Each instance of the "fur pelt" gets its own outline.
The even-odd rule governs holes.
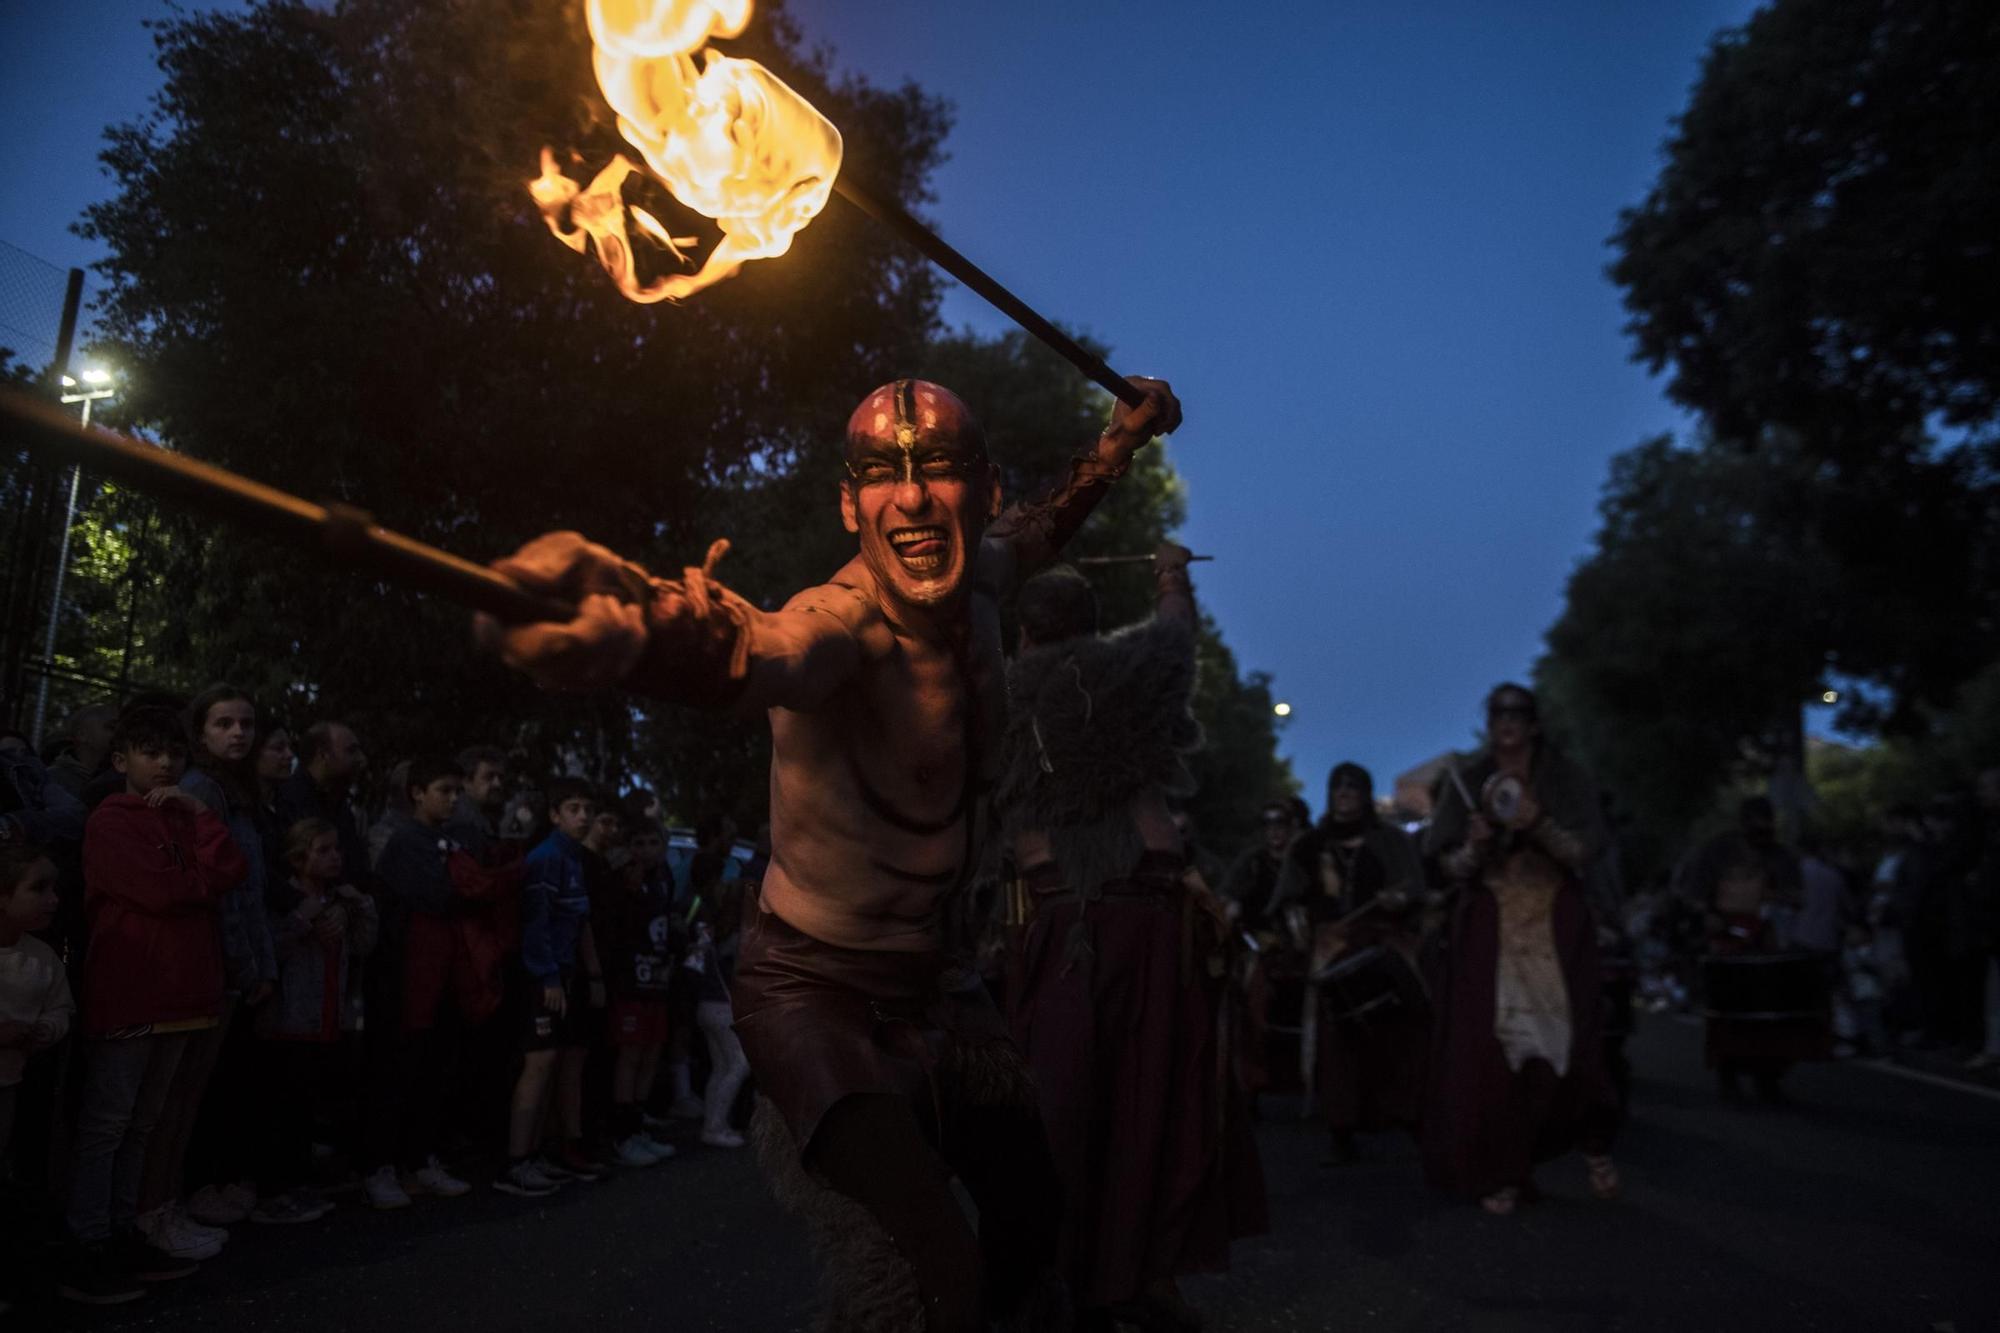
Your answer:
[[[1067,884],[1088,898],[1104,883],[1129,875],[1145,847],[1128,813],[1133,799],[1150,789],[1181,797],[1195,788],[1184,757],[1201,746],[1201,732],[1188,707],[1197,678],[1192,626],[1154,619],[1107,636],[1083,636],[1020,653],[1009,672],[1010,716],[995,801],[1008,837],[1030,828],[1047,833]]]
[[[780,1206],[805,1222],[818,1271],[822,1312],[817,1327],[822,1333],[923,1333],[925,1322],[922,1300],[912,1266],[897,1250],[889,1234],[864,1207],[814,1179],[804,1167],[791,1133],[773,1104],[759,1096],[750,1131],[766,1180]]]

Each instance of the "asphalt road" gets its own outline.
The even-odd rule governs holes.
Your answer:
[[[1268,1105],[1260,1134],[1273,1202],[1273,1235],[1241,1246],[1231,1275],[1190,1280],[1186,1290],[1214,1330],[1443,1330],[2000,1329],[2000,1099],[1854,1065],[1819,1065],[1796,1071],[1794,1109],[1728,1109],[1717,1104],[1699,1064],[1699,1029],[1656,1017],[1634,1039],[1637,1111],[1620,1144],[1626,1197],[1611,1204],[1589,1198],[1580,1159],[1551,1164],[1540,1178],[1547,1200],[1502,1220],[1426,1192],[1407,1144],[1379,1138],[1355,1167],[1321,1169],[1322,1138],[1283,1101]],[[159,1330],[557,1330],[788,1330],[809,1328],[812,1284],[800,1231],[770,1203],[746,1154],[693,1150],[677,1160],[534,1203],[486,1191],[381,1216],[357,1206],[354,1196],[322,1223],[290,1228],[241,1228],[225,1256],[133,1305],[103,1312],[57,1307],[58,1326]],[[15,1314],[42,1323],[41,1308]]]

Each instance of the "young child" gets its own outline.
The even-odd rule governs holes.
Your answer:
[[[528,1197],[544,1196],[569,1179],[598,1180],[603,1166],[585,1154],[582,1139],[582,1079],[586,1056],[583,1021],[588,985],[602,988],[602,974],[590,927],[590,902],[583,840],[594,819],[596,803],[588,785],[574,778],[558,778],[548,786],[548,808],[553,831],[526,857],[522,893],[522,960],[531,988],[522,1070],[516,1083],[510,1115],[508,1168],[493,1182],[496,1190]],[[562,1141],[553,1157],[534,1157],[554,1082],[559,1087],[556,1109]]]
[[[273,887],[267,899],[279,971],[275,993],[257,1016],[268,1064],[259,1179],[262,1196],[249,1215],[253,1223],[280,1224],[311,1222],[331,1210],[332,1205],[309,1186],[312,1134],[322,1092],[342,1068],[341,1047],[359,1030],[362,1016],[361,963],[374,949],[379,934],[375,901],[346,882],[337,829],[325,819],[309,818],[295,822],[285,834],[282,851],[289,878]]]
[[[609,1000],[610,1043],[615,1051],[612,1079],[611,1131],[616,1161],[625,1166],[649,1166],[674,1155],[674,1148],[645,1134],[641,1111],[651,1093],[670,1023],[668,993],[681,941],[672,915],[673,878],[666,865],[666,836],[658,823],[639,817],[627,817],[624,847],[627,857],[623,869],[611,876],[605,895],[592,898],[593,928],[604,965]]]
[[[104,799],[87,820],[83,846],[88,945],[82,988],[85,1081],[75,1142],[68,1224],[82,1248],[61,1290],[72,1299],[95,1303],[132,1299],[131,1280],[160,1280],[192,1273],[195,1263],[165,1255],[134,1234],[148,1139],[169,1107],[177,1067],[194,1034],[217,1026],[223,1011],[224,970],[219,913],[222,897],[244,881],[250,869],[221,818],[174,785],[187,760],[188,744],[180,718],[170,709],[139,706],[121,718],[110,756],[125,789]]]
[[[28,1058],[57,1044],[67,1032],[75,1009],[64,966],[48,945],[28,932],[46,930],[53,924],[58,906],[56,866],[38,846],[28,843],[0,842],[0,1179],[7,1177],[18,1090]]]
[[[476,960],[468,935],[475,914],[489,907],[499,881],[446,832],[463,791],[463,773],[454,760],[434,757],[413,759],[404,773],[407,810],[384,821],[391,826],[374,870],[386,901],[401,967],[400,1026],[396,1042],[398,1076],[393,1092],[400,1107],[377,1108],[371,1147],[378,1166],[364,1184],[373,1207],[407,1207],[410,1193],[456,1198],[471,1188],[442,1166],[438,1153],[450,1083],[463,1072],[466,1038],[499,1006],[497,983]],[[408,1171],[399,1181],[395,1167],[399,1161]]]

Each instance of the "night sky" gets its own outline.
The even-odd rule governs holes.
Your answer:
[[[792,0],[808,38],[831,45],[838,65],[890,84],[910,78],[956,103],[957,122],[932,215],[947,238],[1033,304],[1110,342],[1118,369],[1172,379],[1189,419],[1170,449],[1191,490],[1186,544],[1219,560],[1197,568],[1197,588],[1246,669],[1268,670],[1295,710],[1282,739],[1317,811],[1329,766],[1350,757],[1373,769],[1379,785],[1443,748],[1469,743],[1485,689],[1528,673],[1593,528],[1608,456],[1687,422],[1629,355],[1616,293],[1603,274],[1618,209],[1643,197],[1711,34],[1750,15],[1748,0],[1272,4],[1256,22],[1223,22],[1223,6],[1141,1],[982,5],[924,0]],[[0,141],[0,240],[64,267],[97,257],[67,227],[108,186],[94,160],[101,127],[139,114],[159,81],[141,19],[166,10],[161,0],[98,0],[60,7],[9,0],[0,9],[0,106],[12,131]],[[991,333],[1005,326],[977,297],[955,290],[946,317]]]

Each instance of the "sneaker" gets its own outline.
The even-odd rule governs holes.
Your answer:
[[[113,1256],[109,1241],[76,1246],[68,1257],[58,1287],[59,1293],[66,1299],[89,1305],[114,1305],[139,1299],[145,1294],[143,1288]]]
[[[594,1182],[602,1178],[605,1170],[605,1164],[593,1158],[576,1145],[566,1144],[558,1149],[553,1161],[578,1180]]]
[[[236,1197],[213,1185],[198,1189],[188,1201],[188,1212],[201,1223],[217,1226],[223,1226],[243,1222],[248,1214],[248,1207],[238,1207]]]
[[[396,1169],[392,1166],[383,1166],[368,1175],[363,1182],[364,1192],[371,1206],[379,1210],[393,1210],[410,1206],[411,1199],[398,1180]]]
[[[545,1197],[557,1192],[560,1184],[544,1172],[536,1160],[525,1160],[512,1165],[492,1182],[497,1191],[521,1197]]]
[[[650,1133],[641,1132],[637,1137],[642,1146],[660,1160],[664,1160],[677,1156],[677,1150],[674,1145]]]
[[[615,1147],[612,1159],[618,1166],[636,1168],[649,1167],[664,1159],[653,1151],[641,1136],[633,1135],[619,1141]]]
[[[178,1227],[192,1235],[222,1243],[228,1240],[229,1234],[225,1227],[218,1225],[206,1225],[193,1218],[179,1201],[173,1201],[165,1206]]]
[[[250,1214],[252,1223],[271,1225],[286,1225],[307,1223],[318,1220],[331,1210],[332,1205],[304,1190],[296,1190],[260,1201]]]
[[[452,1175],[443,1167],[437,1156],[433,1154],[427,1158],[426,1164],[409,1177],[410,1193],[419,1193],[442,1197],[458,1197],[468,1192],[471,1187],[467,1182]]]
[[[566,1169],[556,1160],[545,1155],[531,1159],[535,1167],[542,1175],[559,1186],[583,1179],[584,1178]]]
[[[129,1232],[113,1238],[108,1244],[108,1253],[112,1262],[119,1266],[125,1276],[142,1283],[169,1281],[186,1277],[198,1271],[199,1264],[196,1260],[169,1255],[153,1245],[137,1232]]]
[[[705,1129],[701,1135],[700,1140],[703,1144],[711,1147],[727,1149],[741,1149],[746,1141],[743,1135],[725,1126],[713,1129]]]
[[[669,1109],[669,1117],[673,1119],[700,1119],[705,1113],[705,1105],[702,1099],[691,1094],[687,1094],[674,1097]]]
[[[170,1206],[163,1206],[135,1219],[137,1235],[145,1245],[174,1260],[199,1261],[213,1258],[221,1253],[225,1241],[216,1238],[212,1229],[200,1234],[192,1229],[193,1224],[179,1216]]]

